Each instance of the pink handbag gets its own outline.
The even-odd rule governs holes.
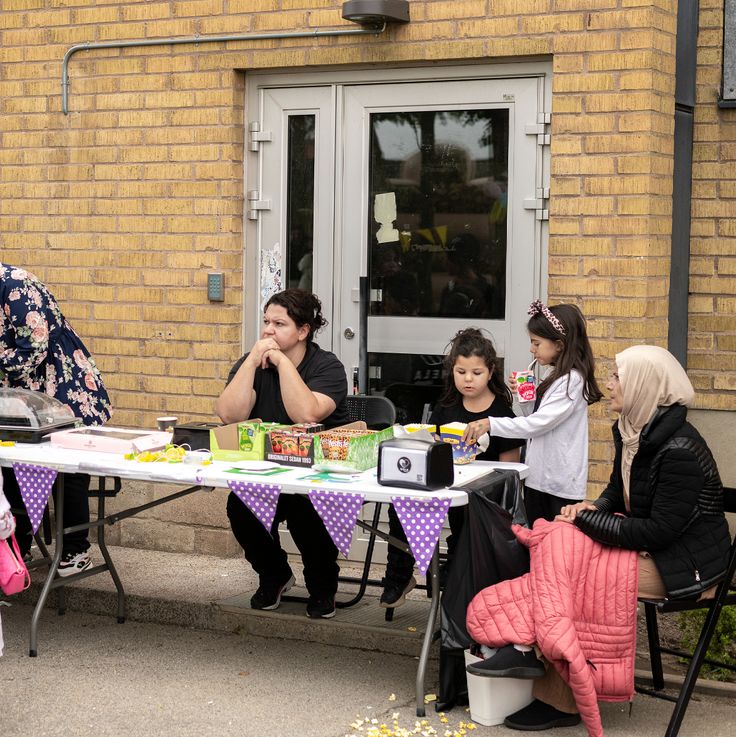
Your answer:
[[[30,575],[23,560],[14,533],[8,540],[0,540],[0,588],[5,595],[12,595],[20,592],[28,588],[31,582]]]

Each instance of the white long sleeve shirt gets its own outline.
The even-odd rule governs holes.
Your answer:
[[[579,501],[586,498],[588,466],[588,428],[587,403],[583,397],[584,379],[578,371],[573,370],[570,374],[559,378],[552,383],[545,393],[536,412],[525,417],[507,418],[490,417],[490,434],[495,436],[527,439],[526,463],[530,469],[525,484],[531,488],[570,500]]]

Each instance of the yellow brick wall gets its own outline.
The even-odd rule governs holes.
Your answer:
[[[700,0],[700,10],[697,88],[694,139],[692,226],[689,312],[690,320],[688,365],[689,373],[698,392],[697,405],[701,409],[732,410],[736,408],[736,110],[717,108],[722,76],[723,4],[720,0]]]
[[[47,281],[99,362],[112,393],[118,424],[151,426],[157,413],[208,418],[231,363],[240,353],[243,211],[244,71],[317,65],[485,62],[534,57],[552,59],[553,78],[548,290],[550,301],[575,301],[588,317],[603,380],[617,351],[634,342],[666,343],[670,229],[676,0],[411,0],[411,24],[391,27],[383,36],[295,39],[81,52],[70,61],[70,116],[61,114],[61,60],[70,45],[87,41],[355,27],[339,18],[341,3],[328,0],[195,0],[190,2],[71,0],[13,0],[0,6],[0,258],[27,266]],[[735,198],[733,115],[709,104],[698,107],[697,126],[691,359],[703,386],[717,349],[733,363],[711,384],[705,402],[718,407],[731,400],[736,380],[736,276],[725,252],[734,249],[735,227],[718,198]],[[718,68],[719,0],[702,0],[700,100],[711,100]],[[607,408],[601,403],[592,410],[592,491],[600,489],[610,455]],[[208,303],[204,280],[209,269],[227,272],[227,303]]]

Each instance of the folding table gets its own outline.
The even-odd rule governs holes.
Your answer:
[[[61,546],[57,544],[53,558],[49,560],[50,570],[35,606],[31,622],[29,655],[37,656],[37,631],[39,619],[51,588],[60,588],[60,605],[63,609],[63,587],[93,575],[108,572],[118,590],[117,617],[122,624],[126,617],[124,590],[105,542],[104,527],[151,508],[196,492],[228,487],[228,481],[238,480],[261,484],[266,483],[278,486],[281,493],[305,494],[316,488],[364,495],[364,502],[389,503],[394,496],[424,499],[450,498],[450,506],[467,505],[467,494],[459,488],[499,469],[516,470],[523,479],[529,469],[524,464],[504,463],[476,463],[456,467],[455,487],[433,491],[407,489],[378,485],[374,468],[344,481],[338,476],[315,479],[316,473],[307,468],[290,468],[266,475],[233,470],[234,463],[217,461],[205,466],[187,463],[142,463],[125,459],[120,455],[95,451],[73,451],[51,447],[48,442],[38,444],[19,444],[9,447],[0,447],[0,466],[12,467],[13,463],[22,463],[54,469],[59,472],[56,489],[56,540],[60,540],[65,532],[98,528],[98,543],[105,562],[73,576],[61,578],[56,573],[61,554]],[[98,497],[98,517],[87,525],[65,528],[63,522],[63,473],[84,473],[101,478],[100,490],[90,494]],[[120,479],[126,479],[171,485],[178,484],[185,488],[145,504],[106,514],[105,499],[118,493],[121,487]],[[416,680],[417,715],[424,716],[424,684],[433,632],[439,608],[439,577],[438,554],[436,549],[429,570],[433,586],[427,626],[422,645]],[[362,586],[358,596],[342,606],[356,604],[364,591],[370,559],[365,564]],[[378,521],[376,513],[372,524],[360,522],[365,529],[387,537],[377,529]],[[114,487],[108,490],[104,484],[106,478],[114,478]]]

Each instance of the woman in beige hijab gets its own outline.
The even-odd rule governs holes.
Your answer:
[[[607,385],[612,409],[620,415],[613,427],[615,458],[609,485],[596,501],[564,506],[556,519],[573,523],[599,543],[639,551],[639,595],[651,598],[696,598],[709,595],[725,574],[731,540],[723,510],[722,485],[714,459],[705,441],[687,419],[687,408],[694,398],[694,390],[681,364],[665,349],[652,346],[633,346],[616,355],[616,369]],[[533,703],[504,720],[506,726],[516,729],[541,729],[574,724],[577,710],[570,689],[551,667],[545,676],[535,681]]]
[[[723,511],[722,486],[715,462],[705,441],[687,420],[687,409],[694,397],[694,390],[683,368],[668,351],[660,347],[642,345],[629,348],[616,355],[616,369],[607,386],[611,394],[611,408],[621,414],[613,429],[616,454],[611,479],[605,491],[593,504],[583,503],[564,508],[560,518],[573,522],[587,534],[600,542],[641,552],[639,594],[653,597],[686,598],[701,596],[724,576],[731,539]]]

